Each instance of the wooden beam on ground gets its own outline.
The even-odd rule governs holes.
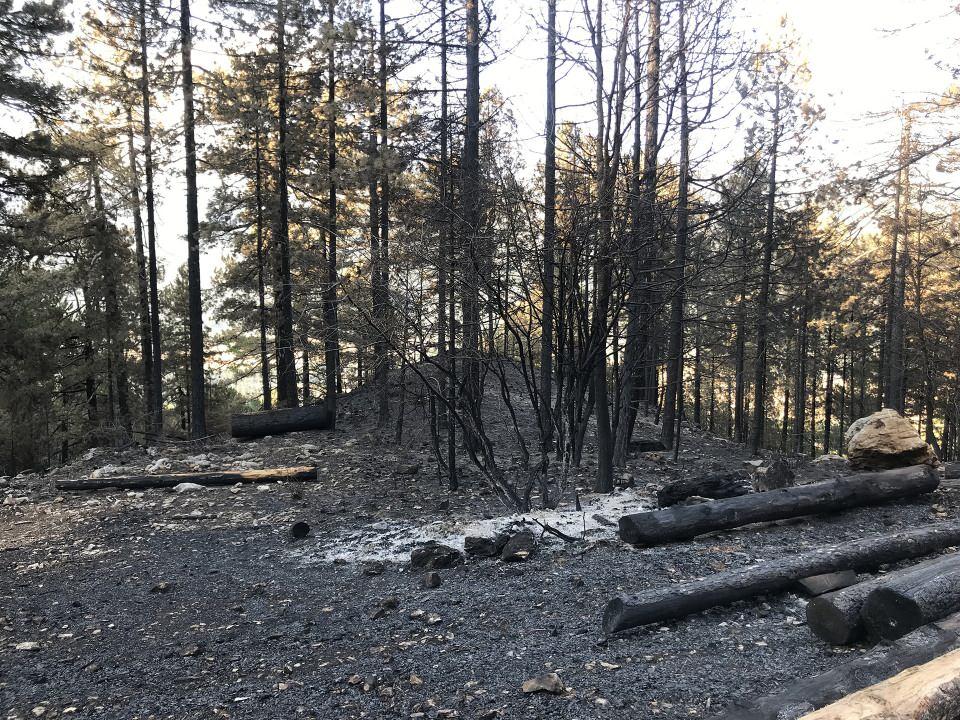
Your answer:
[[[329,429],[331,425],[331,417],[326,407],[321,405],[311,405],[295,408],[285,408],[255,413],[236,414],[231,416],[231,435],[236,438],[254,438],[291,432]]]
[[[847,569],[866,571],[875,569],[881,565],[915,557],[920,557],[960,543],[960,521],[949,521],[898,532],[827,546],[742,568],[722,572],[702,579],[680,584],[646,590],[636,594],[618,596],[609,601],[604,612],[603,625],[605,632],[614,633],[642,625],[681,617],[716,606],[728,604],[764,593],[780,591],[790,587],[798,580],[813,575]]]
[[[927,663],[907,669],[893,677],[847,696],[825,707],[803,716],[799,720],[954,720],[960,716],[960,650],[953,650]]]
[[[717,720],[794,720],[871,685],[881,682],[911,667],[923,664],[960,647],[960,614],[956,614],[935,623],[923,626],[891,644],[880,644],[863,654],[824,673],[794,682],[778,692],[766,696],[739,701]]]
[[[314,481],[318,480],[316,467],[308,466],[257,470],[219,471],[104,477],[93,477],[56,480],[56,488],[62,490],[94,490],[106,488],[131,489],[141,489],[173,487],[182,483],[193,483],[206,486],[222,486],[238,484],[256,484],[283,481]]]
[[[936,490],[940,477],[927,464],[879,472],[862,474],[818,483],[717,500],[689,506],[680,506],[623,516],[619,522],[619,533],[622,540],[634,545],[649,546],[690,539],[708,532],[739,527],[753,523],[777,520],[824,512],[830,512],[906,498]]]

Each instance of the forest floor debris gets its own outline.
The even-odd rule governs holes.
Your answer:
[[[613,594],[670,584],[836,542],[960,516],[960,493],[951,488],[900,503],[744,528],[656,548],[634,549],[614,539],[620,511],[654,506],[656,490],[669,479],[744,466],[742,448],[689,430],[678,463],[661,453],[638,454],[627,467],[634,486],[600,498],[587,492],[594,468],[587,463],[571,484],[580,489],[580,511],[571,495],[558,509],[517,514],[506,507],[467,469],[463,492],[451,497],[434,475],[428,449],[415,440],[399,446],[371,442],[355,430],[305,433],[241,443],[98,451],[46,475],[10,478],[0,493],[18,502],[0,505],[0,718],[28,718],[41,706],[45,717],[136,718],[438,718],[683,718],[716,716],[737,697],[770,693],[794,680],[835,667],[864,648],[833,648],[813,637],[803,620],[806,600],[788,591],[606,639],[601,633],[600,609]],[[168,489],[58,493],[53,479],[111,465],[126,473],[141,472],[161,457],[163,472],[249,463],[268,468],[303,462],[321,467],[321,482],[213,488],[179,495]],[[468,555],[462,564],[428,572],[410,567],[410,549],[433,539],[462,550],[464,536],[508,529],[534,532],[538,551],[521,564]],[[525,681],[553,673],[562,679],[563,693],[521,691]],[[801,482],[835,475],[841,463],[821,463],[797,471]],[[570,543],[541,530],[534,518],[577,539]],[[422,465],[415,476],[386,473],[384,467]],[[296,540],[290,530],[298,522],[309,524],[309,534]]]

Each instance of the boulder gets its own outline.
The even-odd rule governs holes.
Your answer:
[[[466,536],[464,539],[464,549],[467,555],[482,557],[495,557],[500,555],[509,538],[509,534],[501,532],[493,536]]]
[[[464,560],[463,554],[454,548],[435,541],[429,541],[411,551],[411,567],[428,570],[448,568],[462,564]]]
[[[532,555],[536,548],[536,540],[532,532],[528,530],[522,530],[511,537],[504,546],[501,555],[502,562],[521,562],[526,560]]]
[[[921,464],[935,464],[937,460],[932,448],[922,440],[911,422],[893,409],[883,409],[867,417],[855,421],[848,432],[858,426],[858,430],[850,436],[847,447],[847,455],[852,468],[870,470],[889,469]]]

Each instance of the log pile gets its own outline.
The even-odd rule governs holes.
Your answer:
[[[753,523],[785,519],[823,512],[831,512],[907,498],[936,490],[940,479],[933,469],[925,464],[873,473],[868,473],[807,485],[751,494],[688,506],[679,506],[623,516],[618,523],[621,540],[637,546],[649,546],[690,539],[708,532],[739,527]]]
[[[603,626],[606,633],[615,633],[642,625],[681,617],[713,607],[788,588],[801,579],[814,575],[848,569],[859,570],[872,570],[882,565],[910,558],[921,557],[960,543],[960,521],[951,521],[820,548],[748,567],[722,572],[703,579],[672,586],[651,589],[635,594],[616,597],[609,601],[604,612]]]
[[[905,615],[900,612],[899,598],[913,589],[933,583],[939,588],[944,578],[955,578],[960,569],[960,555],[956,553],[932,559],[813,599],[806,606],[807,624],[816,636],[834,645],[845,645],[859,640],[868,633],[875,637],[897,638],[927,622],[941,618],[956,609],[946,604],[943,611],[936,614],[929,610],[925,620],[907,623]],[[867,610],[867,604],[876,592],[880,596]],[[942,589],[938,597],[945,599],[950,594]],[[888,626],[891,612],[896,615],[893,625]]]

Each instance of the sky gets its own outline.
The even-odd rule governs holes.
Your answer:
[[[740,30],[760,41],[776,31],[782,15],[787,16],[800,38],[812,75],[809,89],[826,114],[818,135],[835,161],[842,165],[872,161],[889,153],[899,131],[894,118],[880,117],[906,102],[935,96],[952,83],[949,73],[936,67],[935,58],[947,58],[956,50],[954,38],[960,38],[960,18],[948,0],[738,0],[737,23]],[[544,0],[493,0],[498,59],[483,69],[481,88],[495,86],[509,99],[528,165],[535,165],[542,150],[545,100],[543,16]],[[159,254],[169,280],[186,257],[185,217],[182,178],[172,175],[163,179],[158,210]],[[558,100],[561,106],[572,99],[589,98],[591,90],[585,79],[559,71]],[[208,289],[215,269],[220,265],[219,251],[206,251],[202,260],[203,284]],[[411,0],[389,0],[387,13],[399,16],[407,13]],[[582,0],[558,0],[560,14],[578,9]],[[201,178],[201,188],[212,188],[212,178]],[[196,1],[198,16],[210,12]],[[576,115],[577,110],[560,112],[560,118]]]

